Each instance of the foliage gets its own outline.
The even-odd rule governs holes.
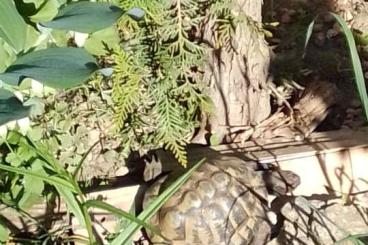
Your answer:
[[[92,230],[92,222],[88,213],[89,207],[95,207],[105,209],[113,213],[126,218],[159,234],[157,230],[151,226],[129,214],[121,210],[114,209],[107,204],[97,200],[85,200],[85,197],[80,188],[77,179],[58,162],[49,152],[44,144],[33,142],[29,139],[14,132],[8,135],[7,146],[10,152],[4,160],[0,164],[0,169],[19,175],[17,178],[3,178],[3,187],[8,187],[9,189],[1,193],[11,195],[7,201],[6,196],[2,195],[2,201],[21,210],[26,208],[21,204],[29,204],[30,197],[39,197],[45,190],[45,184],[51,185],[56,190],[66,203],[70,212],[74,214],[78,220],[80,224],[84,224],[89,234],[89,243],[94,245],[95,239]],[[23,181],[20,176],[24,176],[24,184],[21,186],[15,184]],[[7,185],[7,181],[13,182]],[[19,188],[14,188],[16,185]],[[18,204],[16,200],[19,200]],[[13,148],[15,146],[18,148]]]
[[[40,22],[46,22],[55,24],[55,19],[65,18],[63,24],[68,23],[62,29],[76,29],[75,26],[86,28],[90,30],[97,31],[110,25],[125,12],[120,9],[118,17],[115,13],[113,18],[108,18],[109,13],[104,13],[104,18],[90,22],[88,18],[83,20],[83,13],[99,13],[106,5],[90,3],[71,3],[64,5],[65,1],[28,0],[20,1],[5,0],[0,2],[0,9],[2,13],[0,20],[0,41],[2,45],[0,49],[1,61],[0,111],[2,124],[8,123],[8,129],[16,129],[21,126],[20,119],[17,124],[7,122],[22,118],[30,114],[39,115],[43,110],[43,103],[32,96],[43,94],[36,90],[47,90],[38,80],[46,85],[58,88],[68,88],[79,85],[90,77],[98,68],[95,58],[81,48],[68,47],[68,37],[67,32],[57,32],[40,26]],[[1,145],[0,167],[3,171],[0,176],[1,202],[22,212],[31,206],[36,201],[49,192],[49,186],[61,196],[66,203],[69,210],[87,230],[89,235],[89,244],[93,244],[95,240],[87,207],[83,206],[84,202],[84,196],[81,190],[76,176],[84,157],[79,161],[74,174],[68,171],[54,158],[54,151],[50,151],[50,142],[56,138],[51,137],[50,141],[40,141],[43,137],[42,127],[29,131],[30,137],[25,137],[26,131],[21,134],[15,131],[11,131],[7,134],[1,126],[2,133],[1,140],[6,143]],[[143,13],[140,9],[136,8],[126,12],[132,18],[139,19]],[[1,241],[6,241],[9,233],[5,225],[0,223]],[[74,8],[80,10],[72,14],[78,19],[77,23],[73,18],[73,24],[67,15],[69,10]],[[25,84],[37,85],[38,89],[28,93],[24,91]],[[38,138],[38,141],[33,141],[31,137]],[[115,9],[119,7],[108,5]],[[27,101],[23,103],[24,95]]]
[[[5,0],[0,2],[0,11],[7,13],[0,18],[0,37],[6,44],[2,51],[7,54],[10,60],[17,56],[12,65],[8,66],[9,61],[2,61],[5,71],[0,74],[1,81],[12,85],[2,87],[8,90],[13,91],[17,89],[17,85],[25,78],[32,78],[53,87],[60,88],[69,88],[80,84],[84,81],[97,70],[98,66],[94,58],[83,49],[72,48],[54,47],[50,48],[49,44],[54,42],[53,36],[50,32],[39,26],[37,22],[45,19],[54,18],[44,25],[56,28],[66,29],[85,30],[90,32],[99,30],[112,25],[114,21],[122,15],[124,11],[116,6],[101,3],[79,2],[71,3],[60,7],[59,12],[56,11],[56,16],[51,15],[43,16],[42,11],[49,12],[51,8],[55,10],[59,5],[54,0],[52,6],[45,2],[38,7],[44,7],[38,10],[34,15],[29,16],[27,2],[16,1],[17,5],[11,0]],[[143,13],[139,8],[128,10],[127,15],[137,19],[141,17]],[[89,18],[90,16],[101,17],[92,21]],[[16,119],[23,117],[23,113],[19,113]],[[7,95],[2,101],[10,101]],[[24,15],[24,19],[18,12],[19,10]],[[36,8],[37,2],[31,1]],[[6,115],[7,111],[0,112]]]
[[[144,0],[129,0],[120,2],[121,9],[129,9],[135,6],[139,6],[147,13],[141,21],[133,22],[128,18],[122,17],[119,26],[122,34],[123,46],[114,48],[113,55],[115,73],[112,78],[113,82],[113,100],[115,104],[115,121],[123,135],[125,144],[131,145],[134,150],[142,150],[142,148],[157,148],[163,146],[173,152],[181,164],[186,165],[187,159],[184,147],[190,140],[196,127],[201,113],[209,110],[211,103],[205,92],[205,85],[201,83],[203,71],[205,64],[206,53],[212,52],[214,47],[209,47],[201,37],[200,27],[210,21],[214,22],[213,30],[217,45],[216,49],[230,43],[234,21],[229,8],[231,0],[218,0],[200,1],[188,0],[184,1],[156,0],[152,1]]]
[[[337,21],[342,28],[342,30],[346,38],[347,44],[349,49],[351,61],[354,73],[355,83],[357,87],[361,102],[362,103],[367,120],[368,120],[368,101],[367,90],[365,85],[365,81],[360,60],[355,42],[353,34],[344,20],[339,16],[335,14],[331,13],[331,14]],[[314,21],[309,25],[307,32],[305,44],[305,49],[306,49],[311,36],[313,31]]]

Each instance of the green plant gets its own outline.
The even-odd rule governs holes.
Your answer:
[[[333,13],[330,14],[334,17],[341,27],[346,39],[349,50],[354,76],[355,83],[360,97],[361,102],[363,106],[365,115],[368,121],[368,101],[367,90],[365,85],[365,81],[360,60],[352,31],[350,29],[344,20],[339,16]],[[312,21],[309,26],[307,32],[304,49],[307,51],[307,47],[313,31],[314,21]]]
[[[61,196],[67,205],[70,212],[75,215],[79,223],[85,226],[89,235],[89,244],[95,244],[95,239],[92,230],[92,223],[88,211],[89,208],[94,207],[105,209],[117,215],[128,219],[151,230],[157,234],[159,234],[158,230],[148,224],[121,210],[119,210],[101,201],[93,200],[86,200],[85,196],[79,186],[78,179],[75,177],[79,168],[76,168],[76,172],[71,173],[66,170],[62,166],[47,149],[45,145],[39,142],[33,142],[29,139],[15,132],[9,134],[8,140],[5,141],[10,153],[6,155],[5,162],[11,164],[0,163],[0,170],[7,171],[18,175],[12,179],[8,179],[11,183],[12,188],[4,193],[9,193],[19,199],[19,204],[13,201],[14,198],[9,198],[7,202],[9,206],[13,206],[20,210],[25,209],[29,203],[31,197],[39,197],[45,190],[44,186],[49,185],[56,189],[57,193]],[[22,189],[16,183],[22,180],[21,176],[24,176],[23,180],[24,184]],[[4,239],[6,230],[1,234]],[[3,195],[2,201],[6,200]],[[3,186],[8,186],[5,182]]]
[[[340,240],[336,242],[335,241],[335,245],[344,244],[346,242],[351,242],[352,244],[359,245],[365,245],[367,241],[368,237],[368,233],[363,234],[349,235],[347,237]]]
[[[198,125],[200,113],[211,110],[211,102],[205,91],[206,84],[202,83],[202,76],[205,65],[206,54],[216,49],[230,44],[234,22],[239,21],[230,13],[231,0],[221,0],[196,1],[127,0],[119,2],[122,9],[129,9],[138,5],[147,13],[144,18],[137,22],[133,22],[128,18],[122,17],[119,26],[125,46],[114,48],[112,52],[114,64],[113,85],[113,92],[112,97],[115,104],[115,121],[124,138],[123,142],[136,150],[164,147],[172,151],[181,164],[185,166],[187,160],[185,146],[191,138],[195,129]],[[201,28],[213,20],[214,25],[213,29],[216,47],[208,47],[205,41],[201,39]]]
[[[25,94],[28,100],[24,103],[13,94],[22,90],[23,85],[22,81],[29,78],[39,81],[46,85],[59,89],[67,89],[79,85],[90,77],[99,67],[94,57],[82,48],[67,47],[67,40],[61,36],[67,37],[66,33],[54,32],[46,27],[90,33],[110,26],[125,13],[132,18],[139,19],[143,14],[142,9],[134,8],[126,12],[116,6],[106,3],[76,2],[64,5],[65,1],[19,1],[5,0],[0,2],[0,43],[1,66],[0,81],[0,103],[1,125],[26,117],[34,110],[39,110],[35,105],[36,101],[29,97],[33,93]],[[4,190],[0,198],[4,202],[20,211],[32,205],[34,200],[44,194],[44,183],[51,185],[66,202],[70,212],[76,216],[80,223],[85,225],[89,234],[90,244],[94,243],[94,237],[91,229],[91,221],[86,208],[82,205],[84,197],[74,175],[65,170],[48,150],[48,146],[40,142],[35,143],[14,131],[7,134],[3,132],[1,139],[6,145],[5,150],[1,156],[1,169],[13,173],[9,174],[1,173],[1,186]],[[0,236],[3,242],[8,234],[7,229],[1,223]],[[81,168],[77,165],[76,172]]]
[[[110,26],[119,18],[123,15],[124,11],[116,6],[106,3],[77,2],[62,6],[58,12],[57,9],[61,5],[54,1],[54,4],[47,6],[57,11],[44,10],[45,4],[36,13],[37,17],[27,15],[22,17],[18,12],[17,7],[12,0],[5,0],[0,2],[0,11],[3,13],[0,19],[0,37],[4,44],[2,48],[2,53],[7,54],[8,60],[1,62],[4,70],[0,75],[0,80],[3,82],[1,90],[15,91],[19,89],[18,87],[24,78],[31,78],[39,81],[48,86],[56,88],[70,88],[80,84],[89,78],[99,67],[94,57],[84,50],[80,48],[62,47],[49,47],[49,42],[53,43],[54,35],[40,26],[43,26],[65,30],[73,30],[88,33],[96,31]],[[2,106],[0,113],[9,120],[2,119],[2,123],[11,120],[22,118],[27,107],[21,108],[20,103],[13,103],[18,98],[9,96],[9,93],[4,92],[0,98],[0,102]],[[140,18],[143,13],[140,9],[134,8],[127,12],[127,15],[134,18]],[[54,13],[53,16],[40,14],[44,12],[47,13]],[[44,23],[43,20],[52,19]],[[22,5],[18,6],[22,11]],[[43,1],[46,5],[48,1]],[[30,21],[30,25],[25,22]],[[93,21],[90,20],[93,15]]]

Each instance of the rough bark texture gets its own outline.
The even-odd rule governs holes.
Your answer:
[[[215,108],[214,113],[208,119],[208,124],[206,128],[210,131],[211,135],[215,135],[220,142],[224,141],[229,142],[233,141],[234,132],[233,127],[241,128],[245,126],[257,124],[269,116],[271,110],[270,105],[270,96],[266,88],[270,59],[270,51],[265,41],[263,34],[257,26],[261,21],[262,18],[261,13],[262,1],[246,0],[234,0],[233,9],[233,14],[245,20],[235,26],[235,33],[232,39],[231,47],[226,47],[219,49],[214,49],[209,55],[208,67],[204,75],[205,81],[209,86],[209,94],[214,102]],[[215,48],[215,43],[212,26],[209,24],[205,32],[205,39]]]
[[[297,103],[291,108],[293,112],[286,113],[283,111],[277,112],[257,126],[252,134],[251,133],[252,138],[257,138],[267,140],[277,137],[281,137],[293,139],[302,140],[310,135],[326,117],[330,108],[336,104],[341,98],[341,97],[335,84],[324,81],[312,81],[308,86]]]

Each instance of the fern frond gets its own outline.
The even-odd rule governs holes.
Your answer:
[[[125,120],[127,119],[128,115],[134,111],[139,105],[139,99],[141,98],[142,82],[146,74],[144,67],[140,67],[135,61],[133,57],[127,54],[123,49],[117,48],[114,53],[113,58],[115,65],[114,73],[112,77],[113,81],[114,81],[113,86],[112,98],[115,106],[115,123],[119,129],[123,128]]]
[[[154,109],[156,111],[158,124],[157,131],[157,139],[164,143],[166,148],[172,151],[175,156],[182,165],[186,167],[187,161],[187,157],[185,149],[185,146],[188,141],[189,140],[184,137],[189,135],[190,130],[183,119],[184,116],[179,104],[168,98],[170,97],[161,97]]]
[[[208,50],[200,36],[199,29],[210,20],[214,23],[215,37],[220,47],[230,43],[234,28],[234,18],[230,11],[233,0],[121,0],[120,5],[124,10],[139,6],[146,13],[143,19],[137,22],[131,22],[130,18],[121,18],[119,25],[123,42],[122,47],[118,48],[114,56],[116,70],[113,79],[113,97],[115,105],[116,123],[124,136],[124,142],[136,149],[143,147],[159,147],[163,145],[172,152],[181,163],[185,166],[187,159],[185,148],[197,123],[199,114],[211,108],[208,96],[204,93],[204,84],[202,84],[202,71]]]

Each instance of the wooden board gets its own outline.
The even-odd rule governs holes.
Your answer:
[[[231,144],[211,147],[210,149],[223,153],[229,153],[241,156],[248,159],[250,163],[254,162],[277,165],[284,170],[290,170],[299,175],[301,179],[301,183],[292,194],[305,196],[330,194],[338,196],[349,194],[358,202],[364,203],[368,203],[367,193],[368,191],[368,128],[362,128],[357,130],[343,130],[312,134],[310,138],[304,141],[291,141],[280,139],[276,139],[266,144],[262,144],[258,142],[247,142],[243,144]],[[133,203],[139,187],[138,185],[130,185],[102,191],[95,191],[88,194],[88,198],[102,197],[103,200],[123,210],[128,211]],[[114,232],[117,219],[113,216],[104,211],[98,210],[93,210],[92,215],[95,222],[94,227],[99,234],[104,234],[107,232]],[[2,209],[1,214],[8,217],[17,227],[22,228],[23,225],[32,230],[32,224],[21,222],[21,219],[14,217],[15,213],[10,210]],[[40,204],[30,211],[30,214],[37,219],[51,219],[44,211],[46,210],[46,204]],[[62,203],[58,206],[58,210],[54,209],[54,216],[65,217],[66,213],[65,205]],[[78,225],[74,218],[71,222],[76,233],[86,235],[85,230]],[[199,154],[206,154],[206,148],[201,148]]]

